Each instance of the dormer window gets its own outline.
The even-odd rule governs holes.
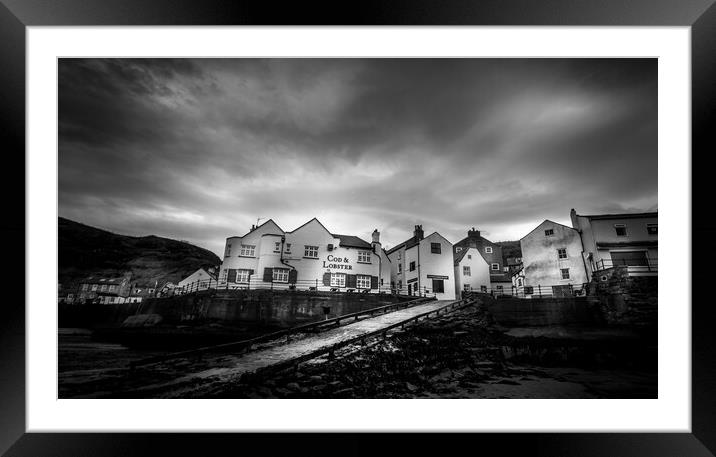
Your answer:
[[[493,248],[489,246],[485,247],[485,253],[486,253],[490,254],[493,253]]]

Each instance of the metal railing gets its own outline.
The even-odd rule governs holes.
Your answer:
[[[436,299],[423,297],[415,300],[399,302],[339,316],[332,318],[301,325],[263,335],[251,339],[200,348],[161,355],[130,362],[130,368],[162,362],[173,359],[195,356],[200,356],[207,353],[231,350],[236,350],[240,353],[250,352],[259,344],[286,337],[286,342],[290,342],[290,336],[299,333],[314,332],[339,327],[343,324],[354,322],[365,316],[373,317],[377,314],[382,314],[407,308],[431,301]]]
[[[326,292],[341,292],[350,293],[407,295],[417,297],[435,297],[437,293],[427,286],[419,290],[411,288],[409,295],[407,285],[400,288],[385,285],[381,285],[376,288],[350,287],[343,285],[325,285],[322,279],[308,280],[298,280],[294,282],[274,281],[270,282],[255,278],[251,278],[248,282],[237,282],[219,281],[212,279],[196,281],[182,287],[176,287],[160,294],[160,298],[175,295],[183,295],[200,291],[209,290],[260,290]]]
[[[567,298],[579,296],[586,296],[588,292],[588,282],[581,284],[537,285],[527,285],[496,288],[487,287],[464,289],[462,292],[462,297],[470,297],[479,294],[486,294],[496,298],[502,298],[507,297],[531,299],[532,298]]]
[[[596,262],[595,261],[596,271],[600,271],[606,269],[618,266],[626,266],[631,271],[658,272],[658,258],[646,258],[642,257],[640,258],[609,259],[601,259]]]

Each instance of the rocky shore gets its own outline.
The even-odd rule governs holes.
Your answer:
[[[216,385],[209,391],[202,391],[202,397],[223,398],[657,398],[656,365],[633,363],[614,354],[626,344],[624,340],[565,337],[512,336],[495,326],[490,317],[480,306],[473,305],[438,318],[422,322],[365,347],[355,346],[346,348],[332,359],[322,358],[301,365],[297,371],[291,370],[268,377],[258,377],[229,385]],[[625,346],[644,348],[643,342],[631,340]]]

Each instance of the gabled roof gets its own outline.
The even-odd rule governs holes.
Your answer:
[[[234,238],[242,238],[255,231],[261,227],[269,223],[273,223],[280,231],[285,233],[283,229],[282,230],[280,226],[272,219],[268,219],[268,220],[241,236],[235,236],[227,237],[227,239]]]
[[[411,248],[419,244],[419,242],[424,240],[436,234],[452,245],[453,244],[438,232],[436,231],[427,236],[424,236],[422,240],[417,240],[413,237],[393,247],[385,253],[390,254],[403,247],[407,249]]]
[[[339,238],[341,247],[350,247],[368,249],[372,249],[372,245],[359,237],[350,235],[332,234],[333,238]]]
[[[467,248],[463,248],[458,252],[454,253],[454,265],[456,265],[457,266],[467,253],[468,250],[472,248],[469,247]]]
[[[564,227],[571,230],[577,231],[578,230],[574,228],[560,223],[558,223],[548,219],[545,219],[544,221],[540,223],[533,229],[520,239],[520,241],[526,237],[534,232],[544,224],[547,222]]]
[[[314,217],[308,221],[297,228],[291,231],[285,233],[293,233],[299,230],[315,220],[326,232],[328,234],[332,236],[333,236],[323,224],[315,217]]]

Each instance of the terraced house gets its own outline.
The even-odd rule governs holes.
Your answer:
[[[381,246],[378,229],[373,232],[371,244],[355,235],[332,234],[318,219],[314,218],[292,231],[286,232],[271,219],[257,227],[253,226],[249,232],[242,236],[229,237],[226,241],[224,257],[219,277],[219,288],[262,288],[333,291],[378,292],[382,290],[389,293],[390,261]]]
[[[453,249],[456,256],[464,250],[471,248],[476,249],[489,265],[489,270],[490,278],[489,289],[499,293],[510,293],[512,286],[511,276],[503,258],[502,247],[481,236],[480,231],[472,227],[467,233],[467,237],[454,244]]]

